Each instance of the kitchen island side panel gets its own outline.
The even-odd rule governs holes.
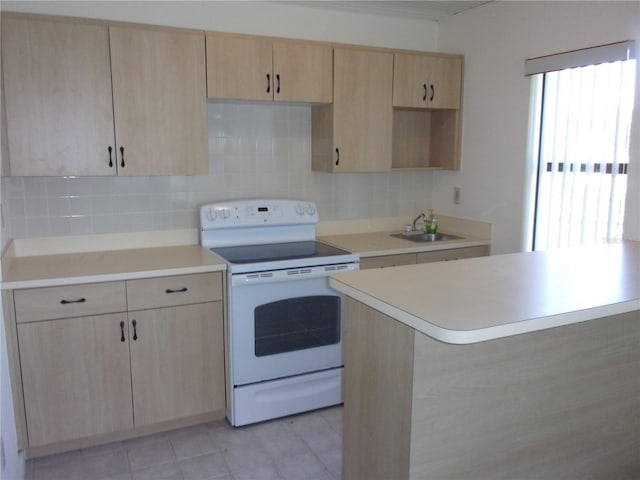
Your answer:
[[[440,342],[416,332],[413,384],[410,479],[553,478],[607,479],[640,478],[640,311],[633,311],[577,324],[468,345],[453,345]],[[387,316],[387,322],[396,322]]]
[[[413,351],[415,330],[351,298],[345,297],[345,355],[344,394],[343,461],[342,479],[390,480],[408,478],[411,422],[411,405],[413,374]]]

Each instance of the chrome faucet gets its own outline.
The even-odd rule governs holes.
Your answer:
[[[412,225],[412,230],[417,230],[416,226],[416,222],[421,219],[424,223],[427,219],[427,215],[426,217],[425,213],[421,213],[413,220]]]

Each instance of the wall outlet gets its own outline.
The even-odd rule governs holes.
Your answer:
[[[457,205],[460,204],[461,187],[454,187],[453,192],[453,203]]]

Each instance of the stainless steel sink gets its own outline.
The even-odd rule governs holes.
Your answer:
[[[411,232],[395,234],[391,234],[392,237],[399,238],[411,241],[420,243],[425,242],[434,242],[461,239],[462,237],[442,233],[428,234],[420,232]]]

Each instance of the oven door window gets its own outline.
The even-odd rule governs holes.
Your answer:
[[[292,298],[261,305],[255,308],[254,320],[255,324],[255,356],[260,357],[335,344],[340,342],[340,312],[341,304],[339,296],[329,295],[309,296]]]

